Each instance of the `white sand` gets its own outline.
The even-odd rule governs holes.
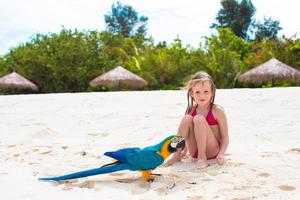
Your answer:
[[[135,146],[143,147],[157,143],[166,136],[176,133],[177,127],[186,107],[186,91],[117,92],[107,93],[90,93],[0,96],[0,183],[1,199],[8,200],[17,200],[34,199],[40,200],[67,199],[77,200],[100,199],[175,199],[197,200],[202,199],[230,199],[235,200],[258,199],[280,199],[299,200],[300,193],[300,88],[277,88],[273,89],[245,89],[217,90],[216,102],[224,107],[228,116],[230,141],[228,150],[227,163],[221,167],[213,163],[205,170],[195,170],[193,164],[189,158],[168,168],[161,167],[153,171],[164,175],[156,178],[153,183],[144,182],[138,172],[124,171],[108,175],[101,175],[75,180],[60,184],[37,181],[38,177],[57,175],[98,167],[112,160],[102,155],[105,151],[114,150],[118,148]]]

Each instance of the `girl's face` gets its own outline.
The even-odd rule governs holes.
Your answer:
[[[199,82],[195,84],[192,88],[191,95],[194,99],[198,106],[209,106],[211,102],[212,96],[212,90],[211,85],[209,81],[202,81],[204,82]]]

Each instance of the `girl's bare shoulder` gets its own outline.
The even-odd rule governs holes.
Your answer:
[[[220,115],[222,115],[223,114],[224,116],[225,112],[225,111],[223,107],[217,104],[214,104],[212,108],[212,110],[213,114]]]

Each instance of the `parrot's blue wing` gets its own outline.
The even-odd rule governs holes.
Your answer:
[[[117,160],[123,163],[124,163],[128,162],[126,161],[126,157],[128,154],[137,153],[138,151],[142,151],[140,150],[142,149],[135,147],[131,148],[125,148],[115,151],[105,152],[104,155],[108,156]]]
[[[163,157],[157,154],[156,152],[152,151],[142,151],[142,150],[135,153],[128,154],[126,157],[127,164],[131,166],[137,170],[149,170],[154,169],[161,165],[164,161]]]

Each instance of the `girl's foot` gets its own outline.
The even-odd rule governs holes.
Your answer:
[[[223,165],[225,162],[225,160],[223,156],[222,156],[220,157],[219,157],[216,159],[218,164],[221,165]]]
[[[198,159],[198,161],[196,163],[196,168],[199,169],[203,169],[207,167],[208,165],[207,161],[202,159]]]

